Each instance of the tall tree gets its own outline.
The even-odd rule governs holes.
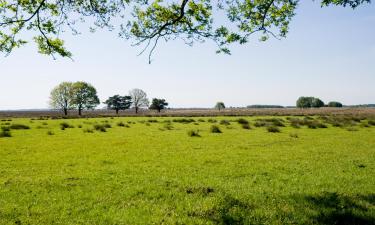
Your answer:
[[[149,103],[148,98],[147,100],[147,95],[143,90],[139,89],[133,89],[129,92],[129,96],[131,96],[132,104],[132,105],[135,109],[135,112],[138,113],[139,109],[139,108],[144,107],[148,107]]]
[[[321,99],[317,98],[313,98],[311,103],[311,107],[316,108],[324,107],[324,103]]]
[[[72,109],[73,86],[73,83],[69,82],[63,82],[57,86],[51,91],[50,96],[50,101],[49,103],[52,108],[59,109],[63,111],[64,115],[67,115],[69,109]]]
[[[166,106],[168,106],[168,104],[165,99],[162,99],[154,98],[153,97],[152,102],[149,108],[149,109],[156,110],[157,110],[160,114],[161,110],[165,109]]]
[[[124,110],[129,109],[132,102],[131,101],[131,97],[129,96],[125,96],[115,95],[109,98],[103,103],[106,104],[108,109],[115,110],[116,112],[117,115],[119,111],[120,110]]]
[[[80,116],[82,115],[82,110],[85,109],[93,109],[98,105],[100,104],[99,98],[98,98],[96,89],[90,84],[85,82],[75,82],[73,85],[73,97],[72,102],[73,104],[77,109]]]
[[[343,107],[343,104],[339,102],[333,101],[332,101],[328,103],[328,107],[340,107],[338,108]]]
[[[37,45],[41,54],[54,55],[59,55],[63,57],[71,57],[72,53],[64,47],[64,42],[60,37],[60,33],[68,30],[75,34],[79,33],[79,27],[78,22],[85,21],[93,21],[89,26],[93,32],[98,28],[108,28],[115,31],[121,37],[134,40],[134,45],[141,46],[151,54],[160,40],[166,41],[180,38],[190,45],[197,41],[202,42],[206,40],[210,40],[217,45],[217,52],[230,53],[228,46],[233,43],[246,44],[252,34],[259,33],[261,42],[271,37],[280,38],[286,37],[289,29],[289,24],[295,13],[299,0],[265,0],[249,1],[219,0],[215,1],[207,0],[152,0],[148,1],[140,0],[82,0],[78,1],[66,0],[53,1],[41,0],[27,0],[19,1],[1,0],[0,5],[0,51],[9,54],[14,49],[27,43],[26,37],[32,37]],[[371,2],[371,0],[319,0],[322,7],[331,5],[355,8],[362,4]],[[220,15],[226,15],[225,19]]]
[[[220,110],[225,109],[225,104],[222,102],[217,102],[214,108],[220,111]]]

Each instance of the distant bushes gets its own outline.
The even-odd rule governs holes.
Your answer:
[[[258,109],[269,108],[284,108],[283,106],[277,105],[250,105],[245,108],[253,108],[257,109],[258,107]]]
[[[330,101],[332,102],[329,102],[327,106],[330,107],[343,107],[342,103],[334,101]]]
[[[297,99],[296,106],[299,108],[319,108],[324,106],[324,102],[318,98],[312,97],[305,97],[303,96]]]

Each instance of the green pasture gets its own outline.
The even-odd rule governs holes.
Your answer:
[[[375,224],[375,124],[366,118],[335,121],[319,118],[311,119],[327,126],[327,128],[300,126],[292,127],[290,117],[241,117],[249,121],[249,129],[244,129],[236,117],[169,118],[165,117],[116,117],[112,118],[67,119],[14,119],[1,121],[2,133],[8,133],[10,137],[0,137],[0,224],[298,224]],[[281,124],[275,124],[261,119],[277,118]],[[211,133],[212,125],[217,126],[222,133]],[[269,127],[277,128],[281,132],[269,132]],[[13,125],[26,125],[30,129],[19,127]]]

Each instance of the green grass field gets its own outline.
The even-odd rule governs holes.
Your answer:
[[[244,129],[235,117],[228,117],[209,118],[157,118],[106,118],[51,120],[16,119],[0,122],[4,131],[9,130],[11,137],[0,137],[0,224],[375,224],[375,121],[361,120],[334,121],[314,118],[318,126],[299,124],[291,126],[293,118],[279,117],[278,122],[258,119],[272,117],[241,117],[250,121],[250,129]],[[211,133],[212,124],[217,124],[222,133]],[[269,127],[278,128],[281,132],[268,132]],[[27,125],[31,129],[23,129],[13,124]],[[62,130],[63,122],[67,123],[64,127],[75,126]],[[320,128],[319,123],[324,124],[328,128]],[[189,131],[199,135],[195,136],[188,135]]]

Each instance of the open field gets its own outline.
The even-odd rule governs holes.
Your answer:
[[[363,113],[349,113],[358,116],[298,117],[275,116],[229,117],[128,117],[39,120],[27,118],[4,119],[0,122],[3,136],[11,137],[0,137],[0,224],[375,224],[375,121],[372,116],[373,110]]]
[[[142,110],[137,114],[132,110],[120,111],[119,116],[193,116],[261,116],[270,115],[274,116],[278,115],[281,116],[291,116],[293,115],[297,116],[306,115],[354,115],[375,116],[375,108],[346,107],[340,108],[333,108],[327,107],[325,108],[310,108],[306,109],[294,108],[265,108],[261,109],[247,108],[227,108],[220,111],[213,109],[172,109],[164,110],[160,113],[148,110]],[[19,111],[0,111],[0,118],[17,118],[48,117],[60,118],[63,115],[61,111],[45,110],[37,110],[33,111],[27,110],[23,110]],[[114,110],[91,110],[89,111],[83,111],[83,117],[100,117],[117,116]],[[78,117],[78,112],[73,110],[69,112],[68,117]]]

